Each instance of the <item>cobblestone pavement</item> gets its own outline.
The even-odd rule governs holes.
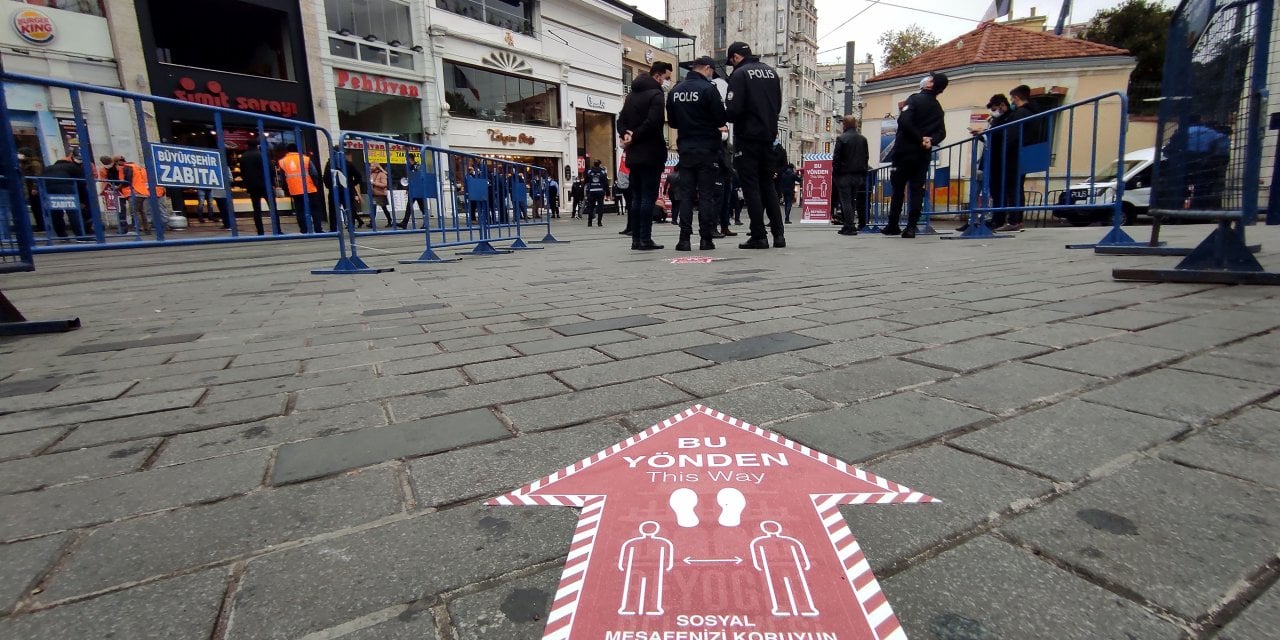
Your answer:
[[[614,218],[604,231],[566,221],[556,233],[575,242],[538,251],[438,265],[405,265],[380,276],[319,277],[307,270],[333,264],[336,242],[322,241],[42,256],[36,273],[3,277],[0,286],[32,318],[79,315],[85,328],[68,334],[0,340],[0,639],[539,638],[577,517],[572,509],[482,507],[483,500],[561,468],[698,402],[750,421],[944,500],[934,505],[844,511],[912,639],[1275,638],[1280,625],[1280,365],[1280,288],[1114,282],[1111,267],[1173,265],[1177,258],[1102,257],[1062,245],[1101,238],[1101,228],[1031,230],[1014,239],[982,242],[839,237],[832,228],[792,226],[785,250],[741,251],[725,239],[711,264],[674,265],[670,227],[658,227],[665,252],[630,252]],[[369,262],[388,266],[419,253],[416,239],[370,239]],[[1259,227],[1263,263],[1280,270],[1280,231]],[[1195,243],[1208,226],[1166,228],[1173,244]]]

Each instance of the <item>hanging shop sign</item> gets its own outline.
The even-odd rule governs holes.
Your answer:
[[[336,89],[346,89],[411,98],[420,98],[420,86],[380,76],[335,68]]]

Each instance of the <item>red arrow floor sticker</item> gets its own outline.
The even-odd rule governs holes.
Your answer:
[[[905,635],[838,509],[839,505],[931,502],[935,499],[883,479],[780,436],[698,405],[572,466],[487,503],[493,505],[582,506],[582,510],[543,636],[544,640],[905,640]]]

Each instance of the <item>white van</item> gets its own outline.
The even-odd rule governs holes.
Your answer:
[[[1067,220],[1073,226],[1085,226],[1098,222],[1110,225],[1112,212],[1109,204],[1114,203],[1118,174],[1123,176],[1124,188],[1122,203],[1125,224],[1133,224],[1139,215],[1146,215],[1149,208],[1152,172],[1156,156],[1156,149],[1152,147],[1134,151],[1125,155],[1123,161],[1123,171],[1118,170],[1115,160],[1107,168],[1099,172],[1094,182],[1076,183],[1058,197],[1058,204],[1067,204],[1070,197],[1070,204],[1095,204],[1098,208],[1053,211],[1053,216]]]

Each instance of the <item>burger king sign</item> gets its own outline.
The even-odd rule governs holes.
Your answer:
[[[34,44],[47,44],[53,41],[56,33],[53,21],[46,14],[34,9],[25,9],[14,13],[12,19],[13,26],[18,35],[25,40]]]

